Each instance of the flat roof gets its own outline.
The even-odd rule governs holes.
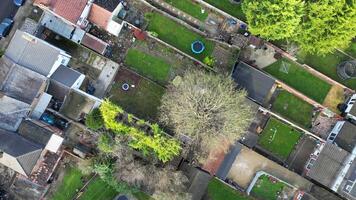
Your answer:
[[[238,89],[245,89],[247,92],[249,97],[257,102],[261,104],[265,103],[266,99],[275,83],[275,79],[254,68],[243,62],[240,62],[236,63],[232,74],[232,78],[234,79],[237,84]]]

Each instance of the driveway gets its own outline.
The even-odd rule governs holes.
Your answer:
[[[18,7],[14,5],[13,0],[1,0],[0,3],[0,21],[1,21],[5,18],[9,18],[13,19],[16,14]]]

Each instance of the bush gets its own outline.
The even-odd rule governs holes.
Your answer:
[[[85,123],[87,127],[93,130],[97,130],[103,127],[104,126],[104,122],[102,118],[100,110],[97,108],[95,108],[88,114],[86,118]]]
[[[106,133],[102,133],[99,138],[98,143],[98,149],[103,152],[106,153],[112,153],[114,150],[114,142],[112,138]]]
[[[141,151],[145,155],[154,154],[157,158],[163,162],[166,162],[170,160],[175,156],[179,155],[181,148],[180,143],[175,139],[167,137],[157,124],[151,126],[153,132],[153,136],[149,136],[144,132],[136,127],[130,126],[116,120],[117,116],[124,113],[123,109],[107,100],[105,100],[100,107],[100,109],[104,122],[105,127],[113,132],[113,133],[123,135],[128,135],[130,138],[129,146],[135,149]],[[113,147],[110,144],[110,138],[106,138],[103,134],[99,139],[99,143],[98,145],[99,149],[105,152],[109,153],[113,151]]]

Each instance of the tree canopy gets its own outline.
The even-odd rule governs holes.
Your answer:
[[[353,38],[356,36],[356,9],[355,4],[349,4],[344,0],[326,0],[322,1],[310,1],[306,3],[307,7],[305,15],[295,38],[297,42],[302,50],[309,53],[324,54],[332,52],[336,48],[344,48],[348,46]]]
[[[320,54],[322,55],[331,52],[336,48],[343,48],[348,46],[351,41],[356,35],[356,5],[355,1],[345,0],[323,0],[319,1],[285,0],[265,0],[259,1],[245,0],[243,4],[243,10],[246,15],[249,25],[249,29],[253,34],[261,36],[263,38],[274,40],[280,40],[287,39],[296,42],[302,50],[308,53]]]
[[[260,1],[250,0],[245,0],[242,6],[242,8],[247,18],[247,21],[249,25],[249,30],[254,34],[259,35],[264,38],[273,40],[277,40],[285,38],[289,38],[293,36],[300,23],[303,14],[304,4],[301,0],[264,0]]]
[[[193,141],[191,147],[194,147],[195,158],[199,160],[205,159],[208,155],[211,149],[221,144],[220,141],[235,141],[242,135],[249,124],[252,116],[250,107],[245,102],[245,97],[246,93],[235,89],[236,85],[230,77],[194,70],[188,72],[178,81],[173,81],[174,83],[169,86],[167,91],[162,100],[162,104],[160,108],[161,114],[160,120],[165,124],[174,129],[176,133],[189,136]]]

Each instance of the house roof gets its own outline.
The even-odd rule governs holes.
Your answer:
[[[26,175],[29,175],[32,171],[32,170],[41,154],[42,150],[42,148],[38,145],[26,139],[15,133],[10,132],[0,129],[0,149],[5,153],[16,159],[24,171],[25,171]]]
[[[21,122],[23,118],[27,116],[27,115],[30,110],[30,105],[28,104],[15,99],[7,96],[2,93],[0,93],[0,128],[3,129],[11,131],[16,131]]]
[[[82,39],[81,44],[82,44],[87,47],[97,52],[97,53],[104,54],[108,45],[107,43],[92,35],[88,33],[86,33]]]
[[[61,19],[54,15],[50,13],[45,12],[41,20],[41,24],[47,28],[55,32],[60,34],[64,37],[70,39],[75,28],[74,26],[66,23]]]
[[[31,104],[40,91],[43,87],[46,82],[47,78],[39,74],[28,69],[22,67],[14,63],[9,59],[7,59],[5,55],[0,60],[0,90],[4,92],[6,95],[26,103]]]
[[[93,2],[106,10],[110,11],[108,12],[113,12],[119,4],[122,1],[116,0],[96,0]]]
[[[35,0],[33,4],[42,5],[47,7],[55,13],[60,16],[73,23],[74,24],[76,24],[80,17],[88,1],[89,0]]]
[[[42,127],[35,123],[31,120],[23,120],[21,123],[17,132],[23,137],[32,142],[37,143],[43,146],[44,147],[49,141],[53,133],[49,130],[43,127]]]
[[[345,121],[336,138],[334,141],[338,146],[351,153],[353,150],[355,146],[356,142],[356,126],[347,121]]]
[[[356,116],[356,105],[353,105],[353,106],[350,111],[349,114],[350,114],[354,116]]]
[[[82,74],[66,66],[62,65],[51,75],[51,77],[50,78],[68,87],[72,87],[73,85],[78,79]]]
[[[332,185],[338,174],[340,170],[344,165],[345,160],[348,155],[348,153],[344,150],[340,148],[333,144],[326,143],[324,147],[317,158],[309,172],[307,174],[309,177],[328,187],[332,187]]]
[[[44,76],[48,76],[52,69],[54,64],[58,59],[59,56],[63,51],[56,47],[27,33],[17,30],[12,39],[5,53],[6,56],[16,63],[22,66],[40,74]]]
[[[111,18],[112,13],[107,10],[104,8],[96,4],[93,4],[90,11],[88,18],[89,21],[94,24],[102,28],[106,29],[106,28],[108,25]]]
[[[245,89],[247,92],[249,97],[257,102],[261,104],[265,103],[266,99],[275,83],[275,79],[252,67],[245,63],[242,62],[236,63],[232,74],[232,78],[234,79],[237,84],[238,89]]]
[[[60,110],[60,113],[70,118],[75,120],[79,120],[85,116],[82,115],[88,114],[96,104],[96,101],[88,97],[76,90],[72,89],[66,97],[64,102]]]

